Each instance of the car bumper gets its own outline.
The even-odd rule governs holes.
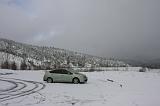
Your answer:
[[[89,80],[88,79],[86,76],[83,81],[83,83],[85,83]]]

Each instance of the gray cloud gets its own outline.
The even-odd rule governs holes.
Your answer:
[[[139,56],[151,58],[159,58],[160,50],[159,42],[160,38],[160,6],[159,8],[160,1],[158,0],[106,0],[41,0],[30,0],[26,3],[27,2],[19,2],[19,0],[8,0],[6,1],[2,0],[0,3],[0,37],[7,38],[22,42],[35,44],[38,45],[45,45],[58,47],[91,54],[96,55],[107,57],[127,57],[129,58]],[[8,2],[12,2],[12,5],[8,4]]]

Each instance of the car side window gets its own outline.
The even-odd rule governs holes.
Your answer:
[[[68,71],[66,70],[61,70],[61,74],[68,74]]]
[[[66,70],[64,70],[64,74],[67,74],[72,75],[72,73]]]
[[[64,74],[70,74],[72,73],[64,69],[60,69],[58,70],[54,70],[49,72],[51,73]]]
[[[48,72],[53,73],[54,73],[54,70]]]
[[[53,70],[51,71],[49,72],[51,73],[60,73],[59,70]]]
[[[59,74],[63,74],[65,72],[61,69],[56,69],[58,70],[54,70],[53,73]]]
[[[68,71],[67,75],[68,74],[71,75],[74,74]]]
[[[53,72],[58,74],[62,72],[59,70],[56,70]]]

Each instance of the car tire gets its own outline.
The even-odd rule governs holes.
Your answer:
[[[49,77],[48,79],[47,77],[47,83],[53,83],[53,79]]]
[[[75,78],[71,81],[75,84],[81,83],[80,82],[78,78],[77,78]]]

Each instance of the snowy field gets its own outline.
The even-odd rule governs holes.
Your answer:
[[[20,71],[4,70],[0,70],[0,106],[160,106],[160,70],[152,70],[149,72],[141,73],[143,72],[127,71],[116,71],[94,72],[82,72],[87,75],[88,79],[87,84],[77,84],[59,83],[55,83],[49,84],[43,81],[44,71]]]

